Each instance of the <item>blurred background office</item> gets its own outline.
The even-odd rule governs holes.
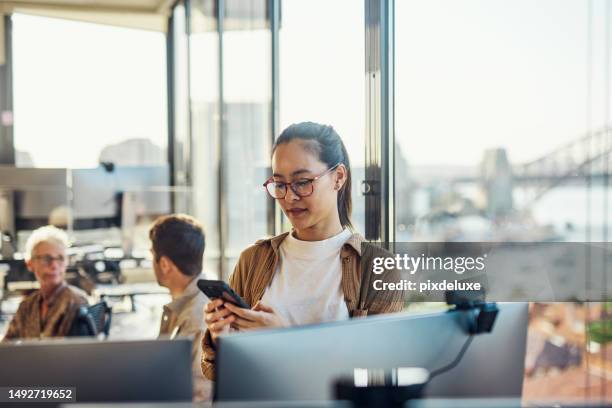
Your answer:
[[[89,2],[66,0],[0,0],[0,229],[1,337],[23,294],[35,287],[35,279],[23,264],[24,244],[32,230],[48,223],[66,228],[71,239],[69,281],[114,306],[110,338],[156,338],[163,305],[170,295],[155,283],[149,251],[148,228],[157,216],[175,212],[189,213],[203,222],[207,237],[204,270],[209,278],[227,279],[241,250],[259,238],[288,229],[288,223],[260,186],[270,174],[270,146],[280,130],[292,123],[307,120],[332,124],[344,140],[353,164],[354,224],[368,239],[379,241],[538,241],[608,242],[612,207],[610,196],[611,105],[610,96],[612,7],[609,0],[185,0],[105,0]],[[564,397],[598,401],[612,399],[612,323],[608,303],[531,304],[524,398],[535,400]]]

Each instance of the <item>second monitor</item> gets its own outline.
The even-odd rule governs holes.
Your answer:
[[[389,315],[333,323],[276,330],[266,330],[220,337],[217,358],[216,400],[333,400],[333,384],[336,379],[352,375],[355,369],[389,369],[401,367],[420,367],[432,371],[448,365],[456,358],[468,338],[467,321],[470,311],[454,311],[422,315]],[[492,332],[476,335],[459,364],[452,369],[432,379],[425,391],[427,397],[519,397],[522,391],[527,323],[527,304],[522,303],[499,304],[499,313]]]

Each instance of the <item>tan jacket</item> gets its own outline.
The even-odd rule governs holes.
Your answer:
[[[209,400],[211,396],[211,384],[209,380],[204,377],[201,368],[202,353],[201,342],[205,329],[206,329],[203,317],[203,310],[208,298],[201,292],[197,286],[197,280],[206,278],[202,275],[197,275],[189,284],[181,295],[164,306],[160,327],[159,337],[173,339],[178,337],[193,336],[192,361],[193,383],[193,401],[202,401]]]
[[[386,282],[397,282],[401,279],[399,273],[395,270],[379,275],[372,275],[372,259],[377,256],[388,257],[389,253],[371,244],[364,245],[362,254],[362,245],[365,241],[361,235],[353,234],[341,249],[342,274],[341,283],[345,301],[350,317],[363,317],[369,315],[398,312],[404,308],[404,296],[402,291],[379,291],[373,290],[372,283],[375,279],[380,279]],[[290,233],[285,233],[272,238],[260,240],[242,252],[233,273],[230,277],[229,284],[251,307],[262,298],[266,289],[271,283],[280,258],[279,247],[282,241]],[[202,359],[202,371],[207,378],[214,380],[215,348],[208,329],[202,341],[203,352]]]

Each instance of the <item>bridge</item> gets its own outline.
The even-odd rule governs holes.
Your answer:
[[[516,186],[529,187],[533,195],[529,202],[536,201],[547,192],[559,185],[572,181],[588,182],[599,181],[607,181],[612,171],[612,166],[610,162],[612,149],[612,126],[607,126],[598,130],[589,132],[578,138],[557,148],[552,151],[533,160],[518,164],[510,165],[512,182]],[[484,182],[484,176],[479,177],[461,177],[453,179],[453,183],[476,182]],[[491,178],[490,174],[487,178]]]

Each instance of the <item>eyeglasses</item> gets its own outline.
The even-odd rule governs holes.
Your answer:
[[[323,173],[313,178],[304,178],[291,183],[279,182],[274,181],[272,178],[268,179],[263,185],[271,197],[277,199],[284,199],[288,191],[287,187],[288,185],[296,195],[300,197],[305,197],[310,196],[314,190],[313,182],[330,173],[338,167],[342,163],[338,163],[327,170]]]
[[[51,266],[53,262],[53,261],[57,261],[58,263],[63,265],[66,261],[66,258],[62,255],[55,257],[48,255],[42,255],[40,256],[36,256],[32,257],[32,259],[41,263],[47,266]]]

